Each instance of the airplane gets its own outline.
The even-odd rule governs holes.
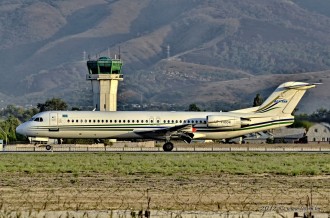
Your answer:
[[[105,111],[49,111],[41,112],[35,115],[28,121],[21,124],[16,128],[16,132],[27,137],[35,137],[49,139],[77,138],[130,140],[141,139],[164,140],[163,151],[172,151],[174,146],[171,140],[176,139],[182,140],[189,144],[192,140],[213,140],[230,139],[248,134],[291,125],[294,121],[293,111],[307,90],[315,87],[319,83],[289,82],[285,82],[278,87],[260,106],[226,112],[196,112],[184,111],[180,112],[170,111],[117,111],[113,112]],[[51,146],[47,144],[46,149],[50,150]]]

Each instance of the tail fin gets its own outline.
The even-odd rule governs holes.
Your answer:
[[[256,113],[270,114],[270,113],[275,115],[280,114],[291,114],[305,93],[307,89],[313,88],[318,84],[314,84],[299,82],[287,82],[280,85],[266,100],[257,110]]]

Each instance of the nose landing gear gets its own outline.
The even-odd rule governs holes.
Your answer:
[[[52,149],[52,146],[50,145],[46,145],[45,149],[46,147],[46,151],[47,149],[48,151]]]

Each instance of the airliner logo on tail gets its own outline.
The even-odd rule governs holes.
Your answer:
[[[289,102],[285,99],[277,99],[279,100],[276,100],[273,102],[277,104],[278,103],[285,103]]]
[[[256,112],[259,113],[264,113],[278,108],[280,108],[275,106],[282,102],[283,103],[287,103],[288,101],[284,99],[276,99],[278,98],[275,99],[268,104],[264,106],[259,108]]]

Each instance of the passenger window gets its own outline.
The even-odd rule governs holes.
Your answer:
[[[178,123],[178,120],[176,120],[176,123]]]
[[[127,121],[123,120],[123,124],[124,123]]]
[[[138,123],[139,123],[139,120],[135,121]]]
[[[67,120],[68,123],[70,123],[70,120]]]
[[[127,123],[130,123],[130,120],[127,120]]]
[[[76,120],[77,123],[79,123],[79,120]]]
[[[143,123],[143,120],[141,120],[141,123]]]

